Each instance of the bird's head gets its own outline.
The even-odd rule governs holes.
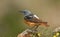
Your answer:
[[[33,14],[28,10],[21,10],[23,11],[18,11],[21,13],[26,16],[26,15]]]

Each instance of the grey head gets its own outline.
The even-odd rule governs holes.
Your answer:
[[[20,11],[24,16],[26,16],[32,14],[29,10],[24,10]]]

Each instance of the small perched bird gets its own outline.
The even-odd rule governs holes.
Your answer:
[[[42,25],[44,26],[48,26],[47,23],[48,22],[43,22],[43,21],[38,18],[40,17],[38,17],[34,14],[32,13],[28,10],[23,10],[18,12],[21,12],[24,16],[24,20],[27,25],[31,27]]]

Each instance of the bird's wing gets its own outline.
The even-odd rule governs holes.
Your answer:
[[[38,23],[42,22],[37,15],[33,15],[33,17],[32,21],[36,23]]]
[[[42,21],[38,19],[40,18],[35,15],[32,16],[27,16],[26,15],[25,20],[36,23],[40,23]]]
[[[40,18],[36,15],[33,16],[37,19],[38,19]]]

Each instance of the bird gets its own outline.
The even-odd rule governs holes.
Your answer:
[[[25,10],[18,11],[23,14],[24,18],[24,23],[25,23],[30,27],[35,27],[36,25],[36,28],[41,25],[44,26],[48,27],[49,25],[48,26],[47,22],[43,22],[35,13],[34,15],[31,11],[25,9]]]

